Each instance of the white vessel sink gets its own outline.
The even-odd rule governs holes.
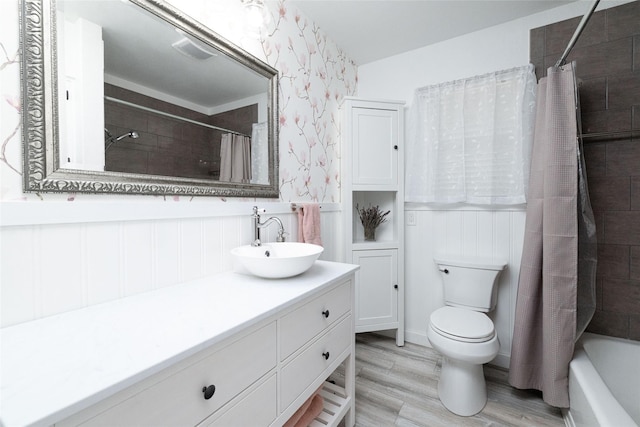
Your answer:
[[[257,247],[249,245],[237,247],[232,250],[231,254],[239,261],[241,265],[253,275],[264,278],[284,278],[298,275],[308,270],[323,251],[323,247],[313,244],[293,242],[279,242],[275,243],[267,243]]]

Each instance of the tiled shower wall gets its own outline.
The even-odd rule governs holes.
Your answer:
[[[220,172],[220,148],[223,132],[184,121],[177,120],[111,101],[105,101],[105,126],[114,137],[133,130],[138,132],[139,138],[135,139],[127,138],[110,145],[106,152],[106,170],[111,171],[206,179],[218,179]],[[238,131],[250,136],[252,131],[252,123],[258,123],[257,105],[251,105],[210,116],[115,86],[105,83],[105,94],[110,97],[203,123]]]
[[[580,92],[583,134],[627,131],[602,137],[585,139],[584,151],[591,201],[596,220],[598,243],[597,294],[597,311],[587,331],[640,341],[640,0],[595,13],[592,17],[568,59],[576,61]],[[546,69],[554,64],[562,54],[581,17],[571,19],[531,30],[530,56],[539,78],[546,74]]]

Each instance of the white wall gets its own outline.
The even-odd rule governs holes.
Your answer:
[[[215,207],[208,203],[185,204],[176,203],[160,208],[156,205],[125,202],[97,203],[50,202],[46,203],[1,203],[2,225],[0,229],[2,267],[0,271],[1,294],[0,321],[2,327],[96,304],[230,270],[235,267],[230,251],[234,247],[251,243],[253,231],[251,213],[254,204],[267,209],[264,218],[275,214],[283,220],[288,241],[297,241],[297,217],[288,203],[263,203],[259,202],[220,204]],[[325,250],[320,259],[342,260],[342,243],[333,238],[341,217],[338,204],[322,204],[321,228]],[[276,240],[277,227],[271,226],[262,232],[263,241],[271,242]]]
[[[508,368],[517,288],[517,283],[523,239],[525,216],[523,208],[505,211],[475,208],[435,210],[425,205],[406,204],[406,214],[415,215],[418,224],[414,227],[406,225],[405,301],[407,341],[427,345],[426,330],[430,313],[442,305],[441,280],[432,261],[433,254],[440,251],[488,255],[509,260],[509,267],[500,281],[498,307],[492,315],[501,344],[500,352],[494,363]],[[529,62],[529,31],[534,28],[582,15],[586,12],[592,2],[588,0],[574,3],[409,52],[360,66],[358,71],[359,77],[358,96],[366,98],[403,100],[410,106],[416,88],[523,65]],[[619,5],[629,1],[602,1],[598,10]]]

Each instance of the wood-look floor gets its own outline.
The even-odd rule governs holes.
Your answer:
[[[565,426],[560,411],[544,403],[537,392],[517,390],[507,384],[507,371],[486,364],[484,369],[488,392],[488,403],[480,413],[471,417],[460,417],[448,411],[440,402],[437,395],[437,383],[442,357],[430,348],[408,343],[403,347],[396,347],[394,339],[373,333],[357,334],[356,343],[356,427],[369,427],[400,426],[404,427],[445,426]],[[334,378],[338,383],[343,378]]]

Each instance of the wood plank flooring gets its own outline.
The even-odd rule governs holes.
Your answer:
[[[440,402],[437,395],[437,384],[441,361],[440,355],[432,349],[409,343],[402,347],[396,347],[394,339],[373,333],[357,334],[356,343],[356,427],[369,427],[399,426],[403,427],[446,426],[564,426],[560,410],[545,404],[536,392],[517,390],[508,385],[506,370],[486,365],[484,369],[488,392],[488,403],[480,413],[471,417],[460,417],[448,411]],[[339,383],[343,382],[338,372],[334,380]]]

